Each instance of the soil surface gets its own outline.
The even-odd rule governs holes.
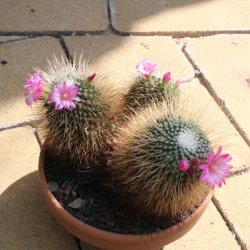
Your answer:
[[[115,203],[110,191],[95,179],[88,178],[88,170],[81,168],[75,171],[58,157],[53,157],[46,154],[45,159],[45,172],[49,188],[55,197],[64,208],[67,211],[73,216],[89,225],[103,230],[117,233],[132,234],[148,234],[160,231],[168,228],[186,219],[193,211],[187,211],[177,218],[171,221],[165,220],[161,222],[156,222],[151,219],[144,219],[128,216],[126,212],[119,207]],[[84,174],[85,178],[81,178]]]

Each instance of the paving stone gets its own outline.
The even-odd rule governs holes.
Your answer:
[[[216,209],[214,205],[211,202],[207,209],[204,213],[201,218],[191,231],[178,240],[164,247],[164,250],[175,250],[193,249],[206,250],[210,249],[223,250],[235,250],[240,248],[235,239],[233,235],[228,229],[225,223]]]
[[[38,38],[19,41],[0,45],[0,67],[0,97],[1,95],[0,104],[0,128],[7,124],[16,123],[34,118],[32,115],[34,110],[27,107],[24,101],[23,90],[24,92],[23,85],[28,77],[28,73],[33,73],[34,71],[31,67],[38,67],[46,69],[47,65],[47,58],[51,59],[53,54],[59,57],[64,54],[59,43],[56,39],[49,37],[44,37],[42,38]]]
[[[226,116],[213,99],[205,87],[195,78],[193,81],[186,83],[181,86],[181,90],[185,93],[185,92],[194,97],[194,99],[198,99],[198,101],[202,101],[207,106],[209,106],[208,111],[208,121],[208,125],[210,120],[215,120],[212,122],[211,129],[220,131],[217,134],[218,138],[219,139],[215,139],[219,147],[219,145],[225,146],[225,152],[232,154],[233,159],[231,163],[234,167],[234,171],[238,170],[243,169],[250,166],[250,149],[242,138],[238,133]],[[194,107],[195,110],[195,104]]]
[[[229,178],[225,187],[220,189],[217,189],[215,197],[219,200],[220,205],[223,211],[229,219],[233,226],[235,230],[246,245],[249,250],[250,248],[250,216],[249,212],[250,210],[250,172],[248,171],[247,173]]]
[[[1,150],[0,157],[0,219],[1,223],[0,232],[0,250],[6,250],[23,249],[38,249],[59,250],[63,249],[76,250],[76,245],[73,237],[64,231],[55,221],[50,214],[43,199],[38,182],[38,176],[37,172],[38,158],[40,149],[35,137],[30,127],[25,127],[7,130],[0,132],[0,146]]]
[[[56,0],[52,1],[48,0],[38,1],[33,1],[27,0],[17,1],[1,0],[1,5],[0,14],[1,18],[0,27],[0,31],[5,32],[22,32],[65,31],[99,31],[107,29],[108,23],[106,1],[104,0],[76,0],[72,1],[62,0]]]
[[[32,127],[26,126],[28,127],[6,130],[0,132],[0,145],[1,149],[0,158],[0,162],[3,163],[0,167],[0,179],[1,177],[0,186],[0,191],[2,194],[5,190],[7,188],[25,175],[30,173],[36,170],[38,165],[38,156],[40,149],[35,137],[32,131]]]
[[[250,109],[246,107],[250,107],[250,68],[249,64],[250,52],[250,35],[219,35],[205,38],[193,39],[189,39],[187,45],[186,49],[189,55],[191,56],[195,63],[203,73],[206,79],[210,82],[211,86],[219,97],[224,100],[227,107],[240,126],[246,133],[250,140],[250,127],[249,125]]]
[[[64,37],[66,43],[71,53],[78,55],[82,52],[84,57],[89,59],[89,63],[92,64],[93,69],[105,72],[111,76],[116,81],[128,84],[124,87],[128,88],[129,83],[131,83],[131,79],[137,75],[136,69],[135,67],[137,63],[146,58],[153,60],[158,66],[159,73],[162,74],[167,71],[171,71],[175,77],[184,80],[192,78],[194,75],[194,70],[177,45],[171,37],[124,37],[111,35],[109,36],[81,37]]]
[[[250,21],[249,17],[250,13],[250,2],[247,0],[212,0],[208,1],[200,0],[180,0],[176,1],[166,0],[157,0],[153,1],[143,0],[111,0],[112,23],[115,29],[124,32],[150,32],[154,33],[163,32],[184,32],[188,34],[194,33],[198,31],[220,31],[249,30],[250,25]]]

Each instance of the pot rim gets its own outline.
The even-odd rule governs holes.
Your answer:
[[[87,236],[90,235],[95,234],[95,238],[104,239],[102,240],[110,241],[110,239],[117,244],[121,245],[129,242],[131,244],[138,243],[138,240],[144,244],[153,240],[159,239],[163,239],[169,238],[169,240],[164,240],[164,243],[167,244],[172,242],[176,240],[182,236],[194,226],[201,216],[212,198],[213,194],[212,188],[207,196],[196,210],[187,218],[181,222],[169,228],[156,232],[148,234],[128,234],[116,233],[96,228],[85,223],[76,218],[65,210],[61,205],[56,199],[48,187],[44,169],[44,158],[46,150],[46,146],[47,145],[43,144],[41,150],[39,160],[39,174],[41,191],[45,197],[48,206],[50,210],[54,216],[62,226],[66,228],[70,233],[84,241],[88,242]],[[172,235],[177,233],[178,237],[173,237]],[[81,235],[88,233],[84,237]],[[104,246],[101,243],[99,246],[100,247]],[[73,225],[76,229],[72,229]]]

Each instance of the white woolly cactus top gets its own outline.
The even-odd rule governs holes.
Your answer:
[[[191,129],[187,129],[187,130],[182,131],[178,134],[177,141],[180,147],[182,147],[182,148],[192,152],[195,152],[198,146],[198,142],[195,133]]]

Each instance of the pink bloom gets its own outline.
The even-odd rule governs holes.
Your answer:
[[[186,172],[189,168],[189,161],[187,160],[181,160],[178,164],[179,169],[184,172]]]
[[[25,91],[24,93],[25,97],[25,101],[27,105],[31,106],[33,102],[36,102],[42,94],[43,92],[43,88],[45,84],[45,83],[39,74],[39,73],[36,72],[27,80],[25,86],[24,84]]]
[[[192,162],[195,167],[199,167],[200,165],[200,161],[198,157],[195,157],[192,161]]]
[[[88,83],[92,82],[96,75],[95,73],[87,77],[87,82],[90,82]]]
[[[55,103],[55,109],[58,110],[67,109],[69,110],[77,108],[74,102],[75,101],[77,102],[81,100],[77,97],[76,97],[79,92],[79,89],[74,84],[70,84],[65,81],[61,83],[60,82],[53,86],[51,93],[48,98],[49,98],[49,103]]]
[[[166,72],[163,76],[163,82],[166,83],[170,81],[171,79],[171,72]]]
[[[200,180],[204,182],[205,184],[209,185],[213,188],[214,188],[216,183],[220,188],[223,182],[225,185],[225,178],[231,173],[230,169],[232,169],[232,165],[226,164],[233,158],[228,154],[221,154],[222,150],[222,146],[219,146],[219,147],[216,153],[215,154],[213,148],[210,148],[210,153],[207,157],[206,162],[202,164],[201,163],[200,168],[202,171],[200,178]]]
[[[139,63],[136,67],[137,71],[141,74],[141,76],[146,78],[150,76],[156,69],[157,66],[150,60],[146,59],[145,59]]]

